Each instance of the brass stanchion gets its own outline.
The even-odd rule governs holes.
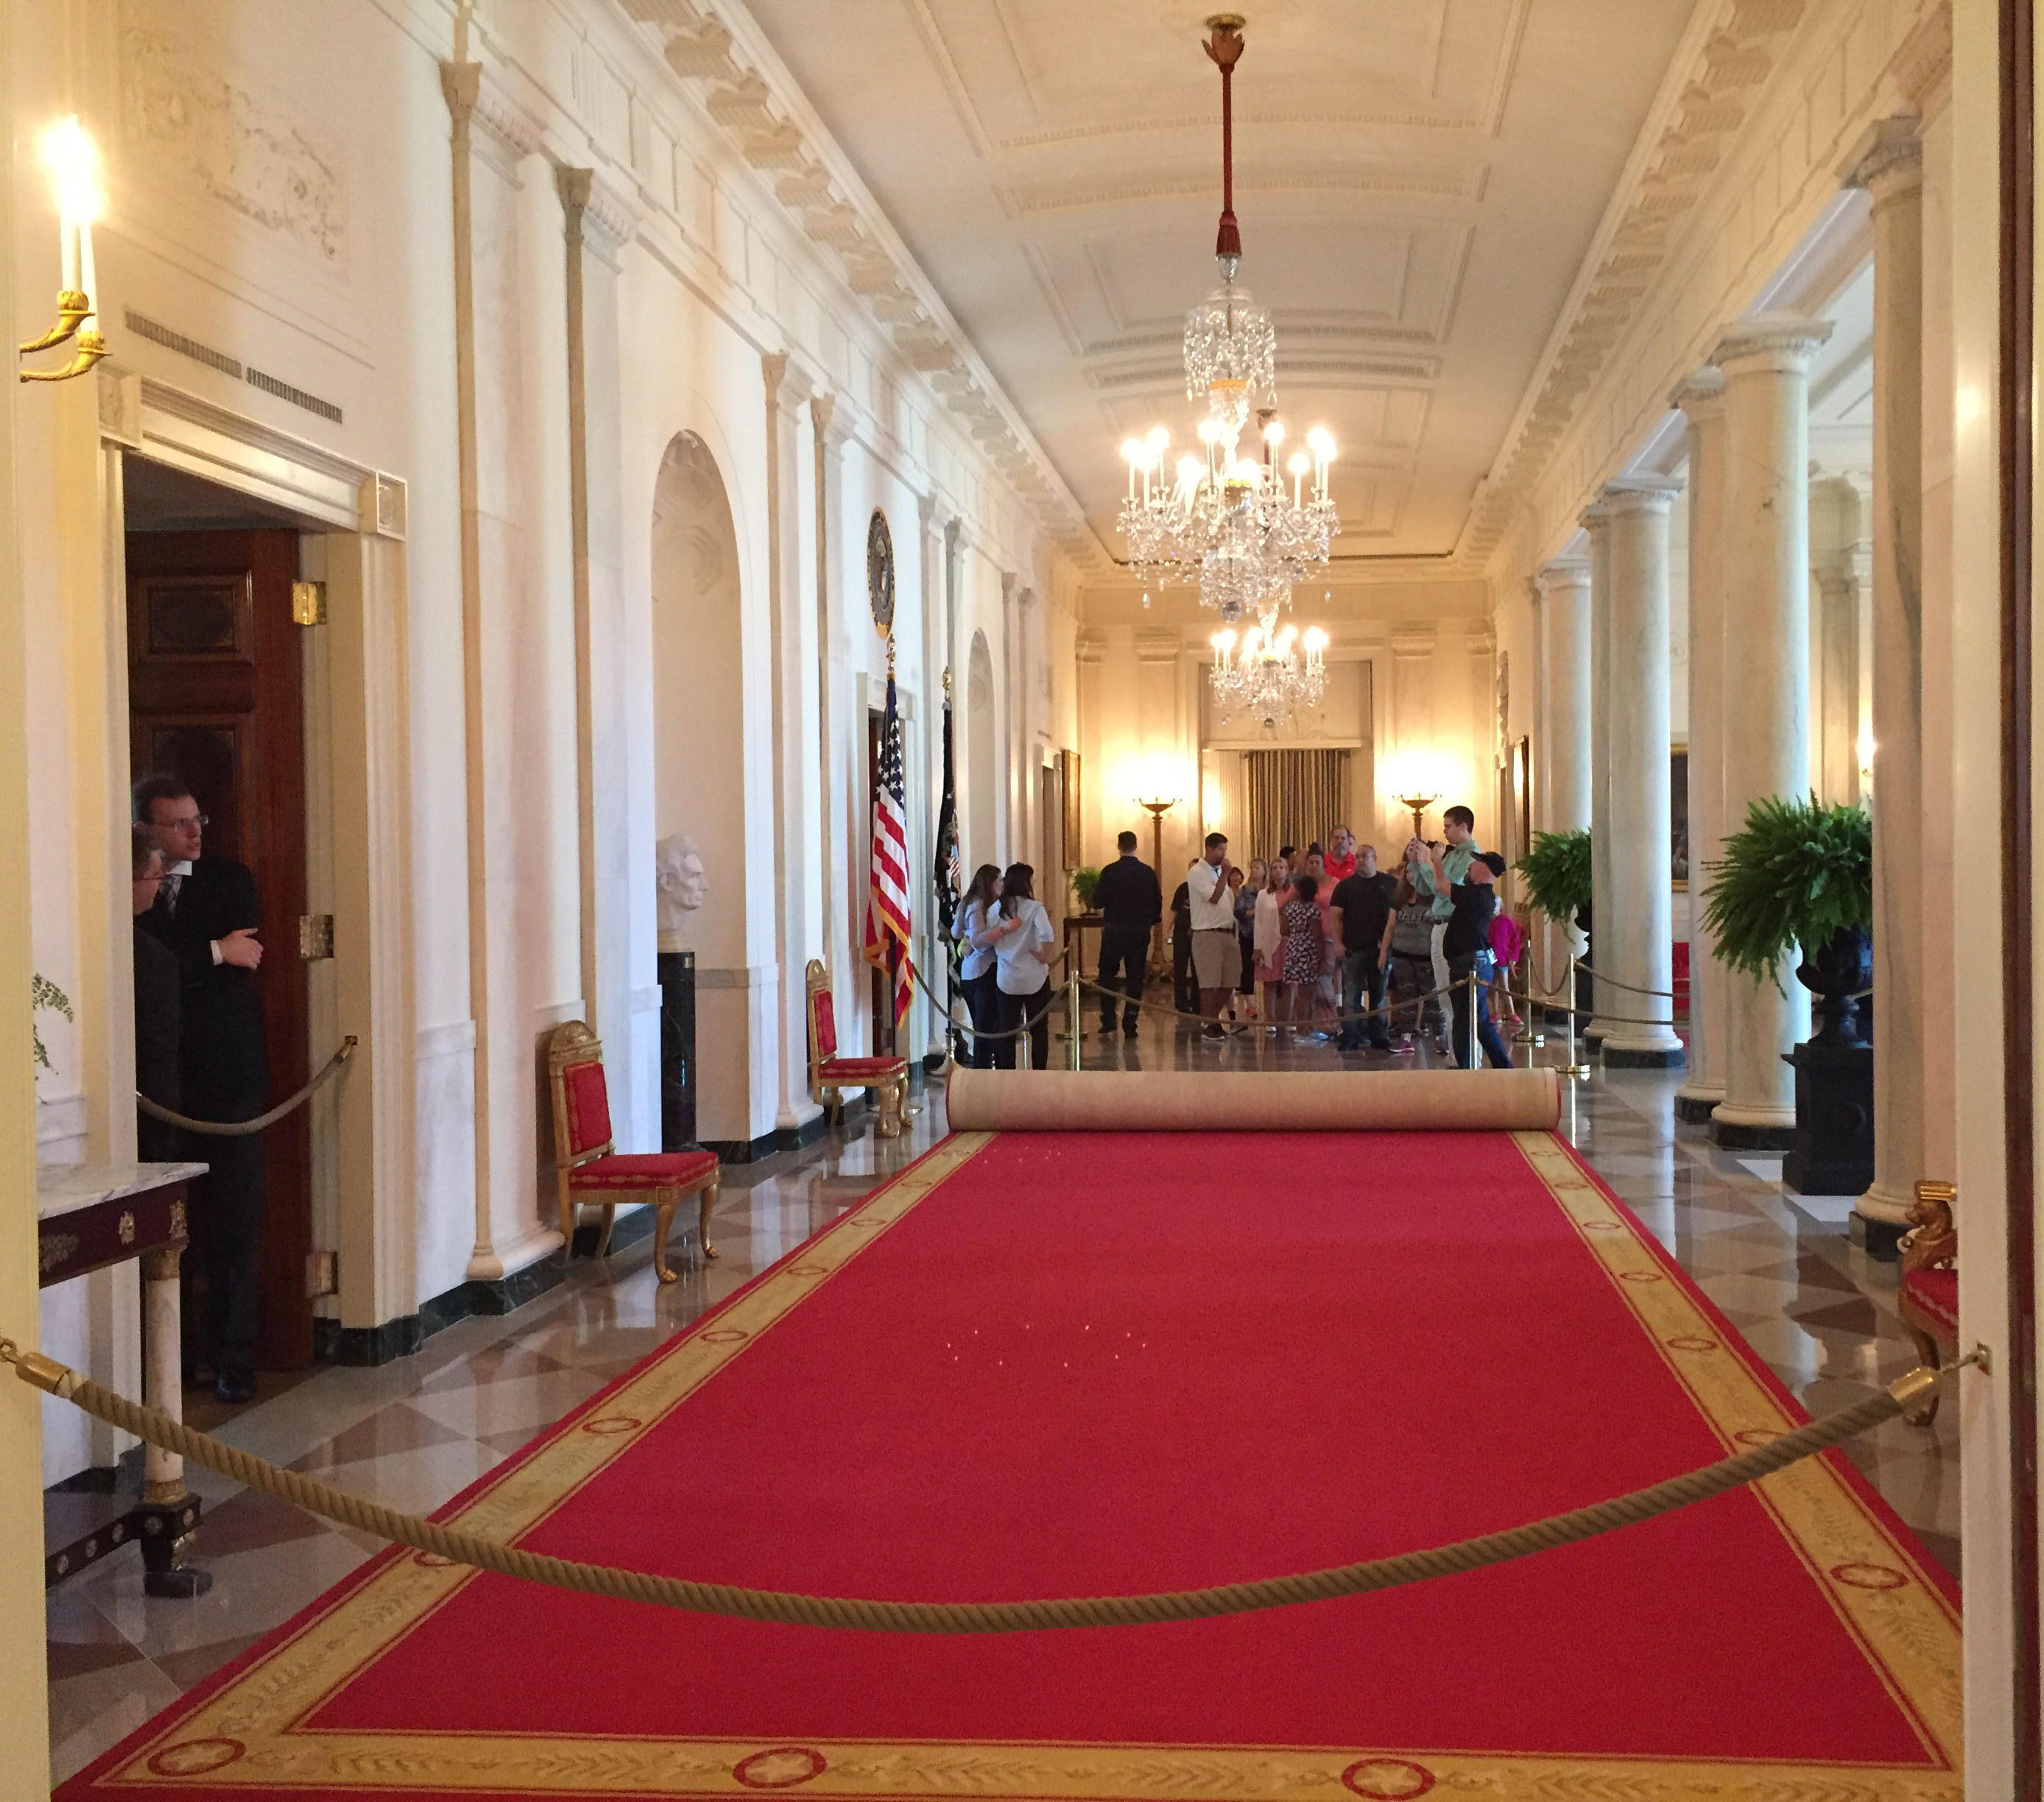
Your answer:
[[[1577,976],[1577,957],[1572,950],[1570,956],[1568,982],[1565,999],[1565,1016],[1566,1022],[1567,1062],[1561,1068],[1561,1074],[1571,1078],[1580,1077],[1588,1074],[1588,1067],[1579,1061],[1577,1051],[1576,1004],[1578,991]]]
[[[1527,998],[1527,1010],[1513,1043],[1534,1048],[1544,1047],[1545,1036],[1535,1017],[1535,1005],[1531,999],[1538,985],[1532,974],[1532,960],[1530,948],[1522,950],[1519,964],[1522,987]],[[1507,987],[1508,994],[1510,977],[1508,974]],[[1529,1068],[1532,1062],[1529,1050]]]
[[[1467,980],[1467,1054],[1470,1060],[1469,1068],[1473,1072],[1480,1071],[1484,1066],[1478,1040],[1478,1026],[1479,970],[1473,964]]]
[[[1081,1009],[1082,1006],[1081,978],[1075,969],[1068,976],[1066,1002],[1068,1018],[1067,1026],[1069,1068],[1074,1072],[1082,1070]]]

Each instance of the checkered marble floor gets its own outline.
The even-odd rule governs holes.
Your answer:
[[[267,1377],[254,1404],[229,1411],[194,1393],[187,1404],[193,1423],[279,1463],[406,1510],[433,1509],[861,1197],[942,1135],[942,1095],[931,1090],[904,1140],[878,1141],[864,1114],[803,1151],[728,1170],[712,1233],[723,1256],[702,1267],[689,1244],[680,1281],[663,1290],[655,1282],[644,1240],[599,1265],[578,1261],[563,1285],[509,1316],[467,1320],[434,1336],[419,1355],[372,1371],[325,1367],[287,1380]],[[1916,1362],[1894,1313],[1895,1267],[1872,1262],[1846,1238],[1847,1201],[1789,1195],[1779,1183],[1779,1160],[1717,1152],[1702,1130],[1672,1124],[1672,1096],[1680,1075],[1628,1072],[1594,1075],[1575,1085],[1563,1129],[1813,1413],[1847,1405]],[[51,1591],[47,1605],[53,1774],[67,1777],[344,1576],[375,1549],[374,1540],[194,1470],[207,1511],[194,1555],[216,1576],[208,1595],[189,1602],[144,1598],[139,1554],[119,1553]],[[1148,1026],[1139,1039],[1098,1038],[1089,1019],[1082,1049],[1089,1067],[1343,1068],[1385,1072],[1439,1060],[1424,1041],[1413,1052],[1340,1056],[1324,1041],[1257,1032],[1216,1044],[1185,1026]],[[1849,1448],[1861,1468],[1948,1568],[1958,1571],[1958,1466],[1950,1409],[1931,1431],[1893,1422]]]

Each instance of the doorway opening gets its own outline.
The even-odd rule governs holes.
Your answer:
[[[125,457],[123,480],[131,780],[165,773],[186,784],[204,820],[200,857],[244,864],[254,876],[261,965],[248,978],[259,999],[267,1080],[262,1106],[273,1106],[308,1079],[310,995],[307,954],[322,954],[315,922],[308,934],[309,820],[305,627],[294,621],[294,585],[301,573],[299,523],[252,498],[131,454]],[[260,1188],[255,1365],[263,1371],[296,1371],[313,1362],[314,1307],[312,1290],[313,1152],[309,1110],[300,1110],[259,1135],[259,1175],[252,1160],[246,1179]],[[204,1180],[195,1189],[191,1285],[204,1287],[207,1234],[222,1229]],[[208,1298],[194,1293],[185,1313],[188,1335],[209,1317]],[[202,1082],[196,1096],[188,1075],[186,1111],[208,1118]],[[187,1043],[186,1068],[206,1053]]]

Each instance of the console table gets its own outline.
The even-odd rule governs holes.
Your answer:
[[[188,1183],[207,1170],[204,1163],[40,1165],[37,1175],[40,1285],[45,1287],[135,1259],[142,1263],[146,1401],[174,1418],[182,1418],[179,1260],[188,1237]],[[133,1540],[140,1543],[144,1560],[147,1594],[190,1598],[211,1585],[211,1574],[183,1563],[182,1553],[199,1520],[201,1503],[186,1486],[181,1456],[146,1446],[144,1490],[139,1501],[114,1496],[46,1496],[46,1587]]]

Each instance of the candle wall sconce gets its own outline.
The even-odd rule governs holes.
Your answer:
[[[19,377],[24,381],[60,381],[85,374],[108,354],[108,346],[98,326],[93,292],[97,285],[90,228],[102,206],[96,146],[74,115],[46,129],[40,143],[41,160],[52,175],[59,209],[62,274],[56,324],[39,336],[20,343],[20,355],[29,355],[73,342],[75,351],[70,362],[54,368],[21,370]]]

